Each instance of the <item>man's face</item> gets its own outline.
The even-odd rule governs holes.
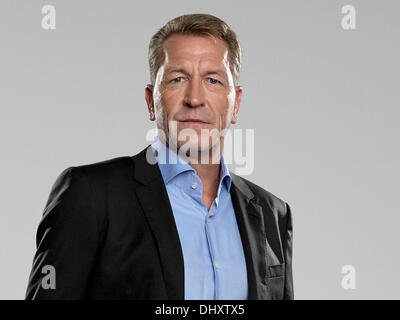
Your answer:
[[[179,34],[173,34],[164,43],[165,60],[158,70],[154,87],[150,84],[146,88],[146,99],[148,106],[151,120],[156,120],[158,129],[163,131],[167,137],[166,144],[179,150],[181,146],[197,140],[194,147],[202,152],[210,150],[223,141],[224,137],[214,134],[230,127],[230,123],[236,123],[243,88],[234,86],[228,58],[228,47],[225,41],[209,37]],[[210,137],[209,132],[213,133]]]

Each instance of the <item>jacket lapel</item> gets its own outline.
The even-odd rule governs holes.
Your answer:
[[[267,249],[268,243],[266,239],[264,216],[262,207],[256,203],[254,195],[247,185],[242,179],[231,172],[232,181],[231,196],[244,251],[246,262],[248,282],[248,300],[268,299],[268,293],[266,281],[268,274],[267,261]]]
[[[177,300],[184,300],[184,267],[182,250],[171,206],[162,176],[152,152],[151,146],[150,145],[134,158],[135,166],[134,178],[142,184],[136,188],[136,193],[157,243],[158,247],[168,299]]]
[[[149,146],[133,158],[135,165],[134,177],[141,185],[136,187],[136,193],[157,243],[161,262],[168,299],[184,300],[184,268],[183,255],[179,237],[165,185],[150,146]],[[280,242],[273,239],[279,239],[279,235],[274,227],[273,212],[263,214],[263,208],[256,201],[254,194],[243,180],[238,176],[230,172],[232,179],[231,196],[244,251],[246,261],[248,284],[248,300],[271,299],[271,293],[267,285],[267,279],[270,275],[269,266],[278,264],[283,258],[280,254]],[[267,225],[271,226],[266,234],[264,216],[268,217]],[[272,210],[269,208],[264,208],[264,210]]]

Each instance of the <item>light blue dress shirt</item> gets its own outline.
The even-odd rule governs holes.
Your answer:
[[[220,181],[217,195],[212,204],[209,211],[202,201],[203,185],[195,170],[186,162],[157,138],[152,145],[169,197],[183,252],[185,276],[185,300],[198,299],[221,300],[232,299],[243,300],[248,298],[248,289],[246,263],[240,235],[230,194],[231,178],[223,158],[221,158]]]

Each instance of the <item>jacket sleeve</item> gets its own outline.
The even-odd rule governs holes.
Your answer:
[[[294,298],[293,278],[292,265],[292,259],[293,231],[292,216],[290,206],[286,203],[287,224],[285,236],[283,244],[283,248],[285,257],[285,279],[284,296],[284,300],[293,300]]]
[[[29,280],[25,299],[85,299],[85,291],[95,259],[99,237],[99,227],[95,212],[95,203],[94,194],[83,172],[73,167],[64,170],[59,176],[53,186],[43,213],[43,216],[38,228],[36,238],[36,251]]]

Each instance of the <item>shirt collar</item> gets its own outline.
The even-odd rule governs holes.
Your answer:
[[[192,171],[195,175],[196,173],[195,169],[192,167],[175,152],[169,149],[157,136],[151,146],[153,149],[153,153],[158,163],[165,184],[168,184],[170,181],[183,172]],[[221,159],[220,180],[220,186],[223,182],[228,191],[230,191],[231,183],[231,177],[222,155]]]
[[[195,174],[195,170],[175,152],[169,149],[157,136],[154,141],[151,146],[152,146],[154,155],[158,163],[163,179],[166,185],[171,180],[181,173],[187,171],[193,171]]]
[[[231,185],[231,180],[232,180],[227,167],[225,163],[224,157],[222,155],[221,159],[221,163],[220,178],[220,184],[224,182],[227,189],[229,193]]]

